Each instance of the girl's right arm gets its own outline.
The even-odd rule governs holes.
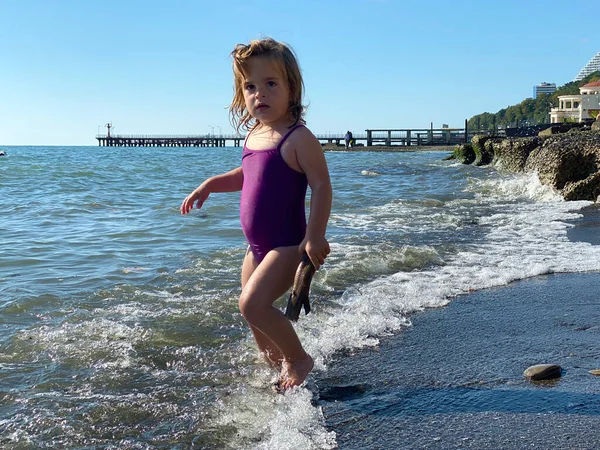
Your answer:
[[[195,202],[198,209],[200,209],[208,197],[212,192],[230,192],[239,191],[242,189],[243,179],[242,167],[239,167],[226,173],[209,178],[185,198],[180,208],[181,214],[186,214],[192,209]]]

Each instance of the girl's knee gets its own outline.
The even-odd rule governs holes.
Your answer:
[[[246,321],[250,323],[254,323],[260,314],[260,306],[257,301],[253,301],[253,296],[242,293],[239,299],[239,309],[242,315]]]

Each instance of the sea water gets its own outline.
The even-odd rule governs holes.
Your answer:
[[[336,446],[336,433],[325,426],[323,413],[314,400],[319,391],[310,375],[306,386],[283,395],[273,393],[269,384],[276,374],[262,362],[237,306],[241,263],[247,246],[239,225],[239,193],[212,194],[203,208],[183,217],[178,210],[183,198],[206,178],[240,165],[240,148],[8,147],[0,162],[0,441],[1,448],[213,449],[330,449]],[[533,174],[509,174],[444,160],[449,151],[390,153],[326,152],[335,197],[327,234],[333,250],[324,267],[314,276],[311,293],[313,310],[308,316],[301,315],[296,328],[308,352],[315,358],[315,373],[326,373],[329,361],[347,359],[353,350],[377,345],[379,338],[411,326],[410,315],[426,308],[442,307],[461,294],[543,274],[600,270],[600,246],[569,240],[568,230],[577,224],[589,202],[565,202]],[[276,304],[284,309],[285,297]]]

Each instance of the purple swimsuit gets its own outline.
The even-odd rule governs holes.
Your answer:
[[[304,125],[296,125],[285,135],[276,148],[263,150],[251,150],[244,145],[242,159],[242,168],[244,176],[240,205],[240,217],[242,229],[257,261],[261,262],[267,253],[277,247],[299,245],[305,237],[306,227],[305,200],[307,185],[307,176],[289,167],[282,157],[280,151],[282,145],[294,130]]]

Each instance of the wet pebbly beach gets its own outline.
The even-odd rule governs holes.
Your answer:
[[[410,315],[412,326],[394,336],[382,338],[378,347],[367,349],[333,360],[324,374],[315,374],[315,402],[322,407],[327,427],[335,432],[339,449],[446,449],[457,448],[502,449],[538,448],[593,449],[600,448],[600,376],[590,375],[589,370],[600,369],[600,272],[583,273],[552,274],[516,282],[507,286],[478,291],[457,297],[447,306]],[[600,245],[600,209],[593,205],[569,232],[569,239]],[[533,382],[524,377],[523,372],[530,366],[545,363],[559,364],[563,375],[557,380]]]

